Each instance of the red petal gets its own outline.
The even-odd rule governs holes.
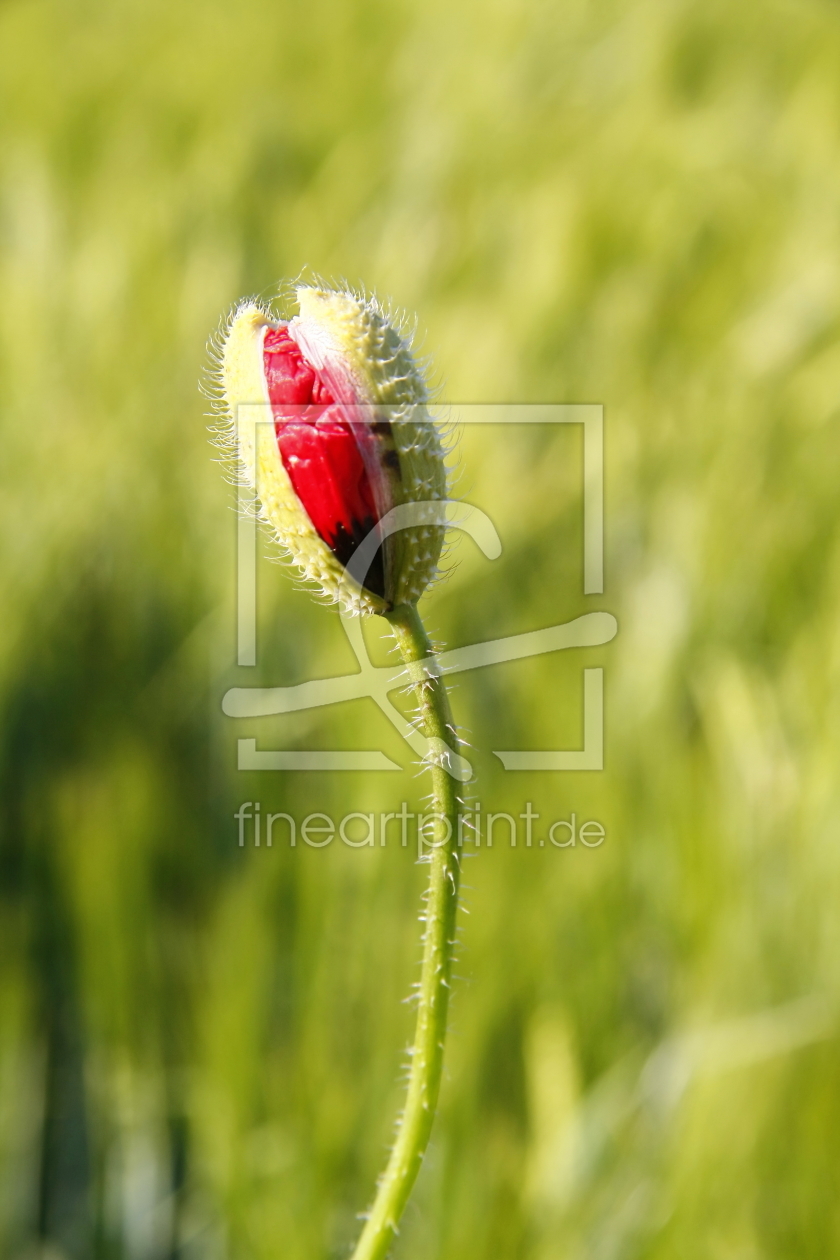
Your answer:
[[[289,335],[286,326],[266,330],[263,352],[264,369],[280,455],[293,487],[318,534],[345,566],[356,548],[377,521],[378,515],[368,472],[351,425],[334,396]],[[378,556],[366,580],[368,588],[380,594],[385,593],[381,560]]]

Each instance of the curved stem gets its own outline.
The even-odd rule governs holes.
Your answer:
[[[398,1223],[423,1160],[435,1114],[442,1069],[460,871],[459,818],[462,807],[457,783],[436,757],[430,764],[433,788],[434,832],[424,841],[429,848],[430,876],[426,902],[422,967],[417,1020],[406,1101],[391,1154],[366,1223],[352,1260],[383,1260],[397,1232]],[[405,662],[415,682],[415,693],[419,702],[423,733],[433,742],[442,741],[456,754],[458,747],[445,686],[433,669],[433,650],[415,606],[403,605],[386,614]],[[426,670],[411,669],[416,662],[425,662]]]

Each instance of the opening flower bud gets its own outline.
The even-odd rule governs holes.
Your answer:
[[[394,507],[446,498],[446,476],[441,438],[428,410],[428,389],[406,338],[375,301],[343,291],[301,285],[296,291],[300,314],[288,321],[276,320],[270,311],[253,302],[242,303],[229,322],[221,354],[221,384],[235,449],[247,481],[257,492],[262,517],[269,522],[290,559],[331,599],[357,612],[385,612],[400,604],[414,603],[437,571],[444,533],[441,525],[418,524],[382,537],[379,524]],[[358,549],[373,530],[379,540],[365,574],[360,574]]]

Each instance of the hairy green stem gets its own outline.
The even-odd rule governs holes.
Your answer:
[[[434,1119],[442,1071],[460,871],[459,819],[462,806],[457,781],[444,769],[441,742],[457,755],[458,749],[446,689],[435,668],[433,650],[415,605],[403,605],[387,614],[418,698],[423,732],[438,752],[430,761],[433,790],[434,832],[425,839],[429,848],[430,876],[425,908],[425,926],[418,1012],[406,1101],[391,1154],[352,1260],[383,1260],[398,1230],[397,1226],[422,1163]]]

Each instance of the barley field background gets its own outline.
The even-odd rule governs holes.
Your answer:
[[[290,684],[354,669],[337,617],[296,586],[260,544],[258,667],[236,666],[236,513],[207,431],[206,341],[235,301],[307,272],[364,285],[416,315],[443,403],[600,402],[606,415],[606,583],[602,597],[582,594],[578,430],[463,431],[456,490],[496,521],[505,549],[496,562],[457,542],[450,574],[421,604],[435,639],[449,648],[542,627],[603,608],[620,624],[614,643],[463,674],[452,692],[486,810],[602,823],[602,846],[475,845],[467,880],[446,1073],[433,1142],[393,1255],[398,1260],[826,1260],[840,1253],[840,9],[828,0],[587,0],[261,3],[5,0],[0,14],[0,1253],[11,1260],[334,1260],[347,1255],[384,1159],[401,1095],[425,871],[410,846],[326,847],[238,844],[234,813],[244,800],[295,817],[420,809],[424,785],[410,754],[369,700],[253,722],[224,717],[220,700],[230,686]],[[494,749],[580,747],[583,667],[605,669],[604,772],[506,774]],[[382,748],[403,770],[363,775],[237,771],[237,739],[268,749]],[[382,626],[366,628],[375,660],[389,659]]]

